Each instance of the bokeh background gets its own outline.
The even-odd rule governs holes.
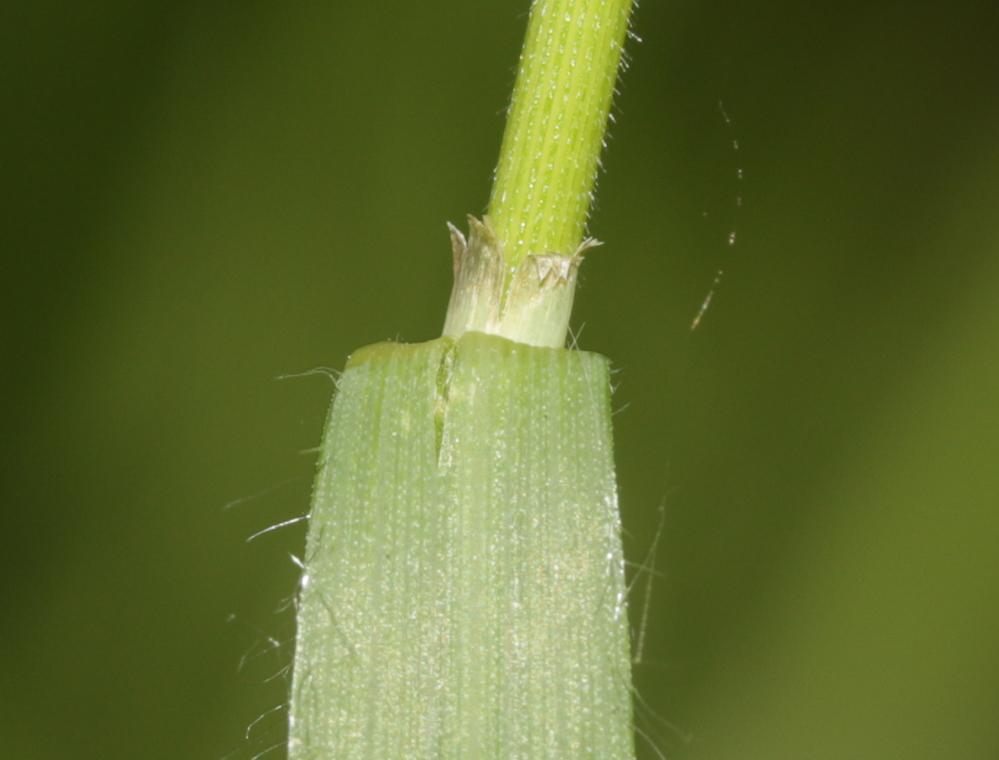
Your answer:
[[[283,756],[281,704],[293,625],[287,607],[304,530],[301,524],[246,542],[256,530],[306,511],[313,457],[332,386],[324,373],[276,381],[316,367],[339,367],[354,348],[382,339],[423,340],[437,336],[451,283],[446,221],[483,211],[526,16],[527,0],[238,3],[39,0],[1,10],[2,324],[4,403],[0,609],[0,755],[18,759],[242,758]],[[575,318],[580,346],[610,355],[619,369],[615,424],[628,556],[640,564],[662,524],[648,606],[642,581],[632,599],[635,628],[649,612],[637,684],[643,699],[641,756],[688,760],[999,759],[999,256],[999,13],[995,2],[746,3],[645,0],[637,13],[630,68],[623,82],[591,232],[608,243],[587,261]],[[711,304],[694,332],[690,323],[715,282]]]

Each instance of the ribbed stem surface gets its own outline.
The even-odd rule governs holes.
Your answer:
[[[529,254],[550,253],[572,254],[582,240],[593,193],[601,149],[633,0],[535,0],[532,7],[488,211],[511,268]]]

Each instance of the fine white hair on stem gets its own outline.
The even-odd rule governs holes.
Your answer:
[[[298,476],[289,478],[245,496],[238,497],[222,505],[221,510],[228,511],[238,506],[264,498],[294,483],[305,480],[305,476]]]
[[[237,672],[242,673],[249,664],[264,656],[275,653],[280,651],[282,647],[281,641],[260,632],[266,643],[262,645],[261,641],[254,642],[245,653],[241,657],[237,666]],[[268,678],[262,682],[267,682]]]
[[[333,368],[321,366],[295,373],[286,373],[275,376],[275,379],[280,381],[292,379],[300,379],[315,376],[325,376],[332,382],[334,386],[337,386],[341,373],[337,370]]]
[[[244,737],[246,741],[250,741],[252,737],[255,728],[261,723],[275,713],[288,707],[288,701],[282,701],[282,702],[264,711],[248,725],[244,733]]]
[[[282,740],[270,746],[258,753],[253,756],[250,760],[261,760],[261,758],[277,749],[279,749],[285,746],[286,742]]]
[[[665,505],[663,502],[659,509],[660,514],[659,523],[649,551],[643,564],[643,570],[648,576],[644,591],[644,602],[635,644],[635,652],[633,658],[633,663],[640,663],[643,655],[653,586],[652,580],[654,576],[652,572],[654,568],[659,544],[662,537],[665,521]],[[632,583],[637,582],[638,573]]]
[[[637,735],[644,740],[660,760],[666,760],[666,757],[649,735],[638,726],[634,724],[633,729],[636,734]]]
[[[300,523],[309,519],[309,514],[308,513],[287,519],[271,525],[254,533],[245,540],[249,543],[262,536],[275,531]]]
[[[683,730],[673,722],[669,720],[655,710],[641,695],[637,688],[631,686],[631,692],[634,699],[636,710],[636,715],[641,715],[643,718],[651,723],[657,723],[666,731],[680,739],[683,743],[688,744],[693,740],[693,735]],[[654,729],[650,725],[650,731]]]

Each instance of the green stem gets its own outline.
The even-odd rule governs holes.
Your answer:
[[[565,342],[581,254],[591,242],[583,239],[631,7],[633,0],[534,0],[486,221],[472,220],[469,240],[452,227],[456,278],[442,334],[455,338],[467,332],[485,332],[535,346],[562,347]]]
[[[582,240],[591,203],[611,103],[633,0],[534,0],[489,206],[489,216],[509,267],[516,267],[528,254],[573,253]]]

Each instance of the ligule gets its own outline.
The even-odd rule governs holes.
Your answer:
[[[606,760],[633,758],[629,641],[610,423],[608,368],[604,358],[592,353],[528,346],[490,335],[470,333],[414,345],[384,343],[361,350],[348,363],[329,417],[315,489],[299,605],[299,625],[291,707],[289,753],[293,760],[340,758],[599,758]]]
[[[470,234],[467,239],[456,227],[450,225],[453,259],[454,282],[442,335],[455,338],[466,332],[483,332],[530,345],[557,348],[565,345],[574,296],[578,270],[586,251],[601,244],[588,237],[570,254],[552,253],[531,254],[512,267],[508,265],[502,244],[493,231],[488,217],[481,220],[468,216]]]

